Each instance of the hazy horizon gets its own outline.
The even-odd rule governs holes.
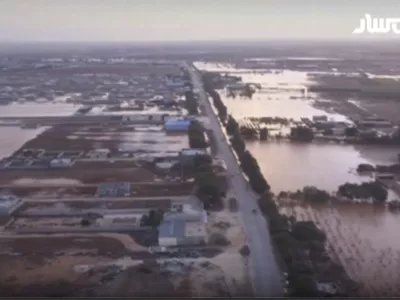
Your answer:
[[[292,0],[213,0],[195,1],[173,0],[156,1],[152,0],[39,0],[33,1],[15,0],[0,0],[0,43],[25,42],[151,42],[262,40],[350,40],[359,38],[350,34],[357,25],[366,12],[378,17],[400,17],[400,2],[382,0],[378,2],[357,0],[349,1],[339,0],[331,1],[305,0],[296,2]],[[397,35],[388,35],[383,38],[397,38]],[[398,16],[392,14],[399,11]],[[369,35],[361,38],[369,39]]]

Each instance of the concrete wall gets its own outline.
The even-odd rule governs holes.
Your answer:
[[[159,246],[166,246],[166,247],[170,246],[174,246],[178,245],[178,242],[176,238],[174,237],[159,237],[158,240]]]
[[[206,240],[204,236],[191,236],[189,237],[183,237],[178,239],[178,245],[198,245],[205,244],[206,242]]]

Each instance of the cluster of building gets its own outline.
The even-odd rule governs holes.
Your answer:
[[[91,61],[86,59],[78,60],[71,66],[71,62],[61,59],[60,61],[43,63],[39,61],[33,61],[17,67],[3,66],[3,73],[0,79],[0,103],[5,105],[12,102],[42,102],[47,101],[52,102],[57,101],[84,104],[111,104],[120,103],[134,99],[138,102],[145,102],[153,99],[155,95],[163,95],[165,99],[174,100],[174,93],[171,92],[171,88],[175,89],[184,88],[184,83],[180,75],[182,70],[176,64],[164,62],[156,65],[152,68],[152,63],[132,61],[127,66],[118,61]],[[21,72],[21,70],[37,70],[40,72]]]
[[[75,161],[84,155],[84,151],[49,151],[42,149],[25,149],[21,151],[10,157],[2,159],[0,162],[0,169],[37,169],[60,168],[67,168],[72,167]]]
[[[388,120],[377,117],[368,117],[358,120],[351,120],[341,121],[329,120],[327,116],[324,115],[320,116],[313,116],[312,121],[306,118],[301,119],[305,124],[310,127],[318,134],[336,137],[348,137],[371,138],[379,138],[383,137],[392,138],[398,132],[398,128]]]
[[[42,70],[36,75],[22,74],[17,66],[7,67],[7,75],[0,80],[0,103],[3,95],[6,103],[14,101],[20,102],[47,101],[60,101],[83,104],[85,108],[65,121],[70,125],[73,120],[79,125],[89,126],[96,123],[105,126],[113,121],[119,125],[144,124],[148,121],[155,121],[154,125],[163,125],[158,128],[168,133],[187,133],[194,119],[188,115],[184,107],[184,96],[190,84],[188,77],[178,65],[162,63],[160,73],[147,62],[130,62],[128,66],[120,61],[84,60],[77,59],[72,66],[70,61],[58,60],[32,63],[28,67]],[[195,196],[171,197],[167,202],[163,196],[147,199],[146,203],[134,196],[140,194],[140,188],[135,189],[133,182],[103,182],[89,192],[96,204],[94,208],[82,209],[74,208],[70,198],[62,203],[64,207],[57,207],[59,201],[48,200],[55,206],[53,210],[38,206],[36,211],[29,206],[17,210],[25,201],[13,195],[4,194],[0,198],[0,214],[14,217],[16,221],[12,229],[36,232],[79,230],[106,230],[118,232],[121,228],[125,229],[142,231],[146,229],[142,222],[143,218],[155,211],[163,210],[163,218],[158,227],[158,244],[163,247],[207,244],[207,214],[201,201]],[[163,183],[168,187],[173,173],[179,183],[185,184],[175,171],[193,167],[197,158],[203,156],[212,161],[212,165],[216,173],[221,174],[227,170],[223,160],[211,157],[210,149],[200,149],[186,148],[165,153],[120,149],[96,148],[79,151],[32,149],[24,149],[0,161],[0,167],[5,172],[11,169],[44,169],[67,168],[79,169],[84,161],[89,165],[104,162],[115,162],[119,160],[132,160],[136,166],[164,172],[165,176]],[[60,218],[65,217],[82,219],[82,223],[71,229],[61,225],[56,228],[50,228],[51,219]],[[26,226],[22,223],[29,214],[42,217],[45,221],[39,225],[35,224]],[[129,201],[128,209],[111,208],[113,201]],[[64,124],[61,117],[52,117],[55,125]],[[100,115],[105,119],[96,119]],[[119,68],[112,69],[113,65]]]

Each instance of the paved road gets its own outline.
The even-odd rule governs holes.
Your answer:
[[[225,160],[229,174],[233,174],[236,176],[231,176],[230,184],[232,190],[236,196],[244,225],[250,249],[251,267],[253,286],[256,296],[261,297],[276,297],[283,296],[283,289],[280,272],[275,260],[269,232],[267,226],[266,220],[258,208],[257,197],[248,187],[248,183],[243,176],[237,161],[225,137],[218,119],[204,90],[199,72],[190,65],[186,65],[191,75],[194,88],[197,88],[200,92],[199,102],[204,108],[214,132],[218,155]],[[254,209],[258,210],[256,214],[251,211]]]

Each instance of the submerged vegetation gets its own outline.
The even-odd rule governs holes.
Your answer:
[[[248,178],[250,184],[254,191],[260,195],[258,203],[261,210],[268,222],[272,238],[288,272],[289,286],[292,296],[322,296],[317,287],[317,275],[322,265],[325,273],[331,269],[339,269],[343,272],[341,268],[330,260],[325,249],[326,235],[311,221],[304,222],[282,215],[273,199],[274,197],[270,190],[270,186],[264,177],[256,160],[248,150],[242,137],[238,123],[232,116],[227,114],[227,109],[219,95],[214,89],[212,78],[206,72],[203,76],[203,81],[205,89],[212,98],[221,121],[225,125],[227,133],[230,135],[230,142],[239,159],[240,164],[244,173]],[[306,187],[303,191],[304,196],[307,200],[312,202],[320,199],[329,200],[330,195],[326,192],[310,187]],[[303,135],[300,131],[301,135],[300,140],[308,141],[309,137],[308,132]]]

